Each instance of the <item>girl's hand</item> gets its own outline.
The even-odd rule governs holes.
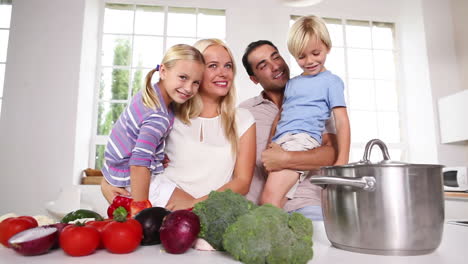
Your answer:
[[[111,185],[103,178],[101,182],[101,191],[108,203],[111,204],[115,196],[120,195],[129,196],[131,195],[125,188],[113,186]]]
[[[165,154],[164,159],[162,161],[163,167],[166,168],[168,167],[170,161],[169,157]]]

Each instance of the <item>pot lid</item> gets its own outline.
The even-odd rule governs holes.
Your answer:
[[[350,163],[345,165],[337,166],[330,166],[324,168],[348,168],[365,166],[366,167],[401,167],[424,168],[442,168],[444,165],[426,164],[415,164],[398,161],[394,161],[390,160],[390,156],[387,148],[384,142],[378,139],[374,139],[369,141],[366,145],[363,157],[363,159],[357,162]],[[383,160],[376,162],[370,161],[370,157],[373,145],[377,145],[381,150],[383,156]]]

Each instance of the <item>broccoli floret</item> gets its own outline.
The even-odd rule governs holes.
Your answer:
[[[224,250],[222,243],[222,237],[227,227],[236,221],[238,217],[247,213],[257,206],[250,202],[245,197],[230,190],[225,190],[227,191],[221,192],[212,191],[209,195],[208,199],[196,204],[193,210],[194,213],[197,214],[200,220],[201,229],[199,235],[199,237],[203,238],[213,247],[218,250]]]
[[[244,215],[239,217],[236,222],[228,227],[223,236],[223,245],[226,251],[231,254],[234,258],[248,264],[273,264],[280,263],[299,264],[306,263],[313,257],[312,242],[312,237],[313,229],[311,220],[298,213],[294,213],[290,215],[280,209],[268,204],[259,207]]]

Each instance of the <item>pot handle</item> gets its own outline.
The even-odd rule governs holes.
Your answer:
[[[379,139],[372,139],[366,144],[364,153],[363,157],[363,161],[366,162],[370,161],[370,158],[372,147],[375,145],[379,146],[383,155],[384,160],[390,160],[390,155],[389,155],[387,147],[384,142]]]
[[[360,188],[366,191],[374,191],[376,187],[376,179],[372,176],[364,176],[356,178],[343,177],[335,176],[310,176],[310,183],[318,185],[335,185],[348,186]],[[325,187],[321,186],[323,188]]]

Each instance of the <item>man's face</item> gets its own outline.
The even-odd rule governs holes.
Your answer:
[[[256,48],[250,53],[248,57],[248,61],[253,69],[254,76],[250,76],[251,80],[255,83],[260,83],[264,90],[269,91],[278,91],[284,89],[289,78],[289,69],[286,63],[277,50],[273,47],[269,45],[265,44]]]

